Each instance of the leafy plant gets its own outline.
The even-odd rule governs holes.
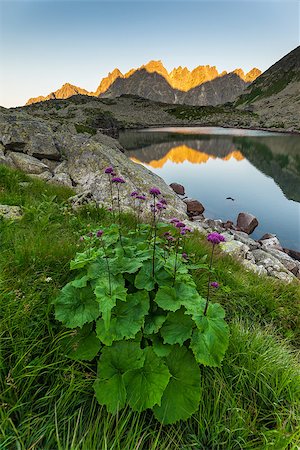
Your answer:
[[[221,305],[209,302],[209,289],[206,300],[199,295],[191,274],[192,269],[201,269],[211,272],[212,256],[209,267],[204,260],[194,264],[182,250],[186,236],[191,230],[178,219],[172,219],[173,228],[170,232],[170,225],[156,220],[166,207],[166,203],[157,187],[149,190],[152,197],[151,209],[153,214],[152,224],[140,224],[136,229],[120,235],[120,224],[115,224],[82,237],[81,241],[88,247],[77,255],[70,265],[77,275],[61,291],[55,302],[55,317],[67,327],[75,330],[66,340],[67,355],[74,359],[92,360],[99,354],[97,379],[93,385],[98,403],[106,406],[109,412],[116,413],[127,405],[137,412],[152,408],[156,418],[166,425],[189,417],[198,409],[201,385],[199,364],[215,367],[220,366],[228,345],[228,327],[224,319],[225,313]],[[218,239],[225,238],[213,236],[213,249]]]
[[[188,417],[197,410],[200,396],[200,372],[199,363],[209,366],[220,366],[228,345],[228,328],[224,318],[225,313],[221,305],[209,303],[198,294],[190,272],[194,268],[208,269],[205,263],[193,264],[178,253],[178,235],[173,246],[167,246],[165,231],[169,225],[156,223],[157,234],[152,236],[152,225],[141,224],[138,231],[130,231],[120,239],[117,224],[87,237],[88,247],[84,252],[78,253],[71,263],[71,269],[77,272],[74,280],[68,283],[54,302],[56,318],[68,328],[74,328],[75,332],[68,337],[68,356],[74,359],[92,360],[100,353],[98,364],[98,376],[94,386],[96,397],[113,414],[128,404],[135,412],[151,408],[158,420],[166,424]],[[156,244],[153,264],[153,251],[154,239]]]

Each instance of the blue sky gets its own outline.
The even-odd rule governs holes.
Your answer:
[[[193,68],[199,65],[216,65],[219,71],[225,70],[229,71],[239,67],[246,71],[255,66],[263,71],[299,44],[299,0],[270,0],[208,1],[194,0],[110,1],[96,0],[92,1],[0,0],[0,53],[1,57],[0,80],[0,105],[7,107],[22,105],[32,96],[45,95],[58,88],[66,81],[89,90],[95,90],[103,76],[117,67],[123,72],[146,63],[152,59],[161,59],[168,70],[180,65]]]

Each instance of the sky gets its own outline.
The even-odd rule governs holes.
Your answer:
[[[95,0],[91,1],[53,0],[0,0],[0,105],[5,107],[22,106],[31,97],[48,94],[67,82],[91,91],[96,90],[100,80],[117,66],[123,73],[134,67],[138,67],[153,59],[162,61],[168,70],[181,65],[191,69],[199,65],[215,65],[220,72],[224,70],[230,71],[240,67],[246,72],[253,67],[265,70],[290,51],[299,45],[300,0],[209,0],[161,0],[109,1]]]

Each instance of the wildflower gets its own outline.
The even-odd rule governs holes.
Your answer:
[[[224,242],[225,240],[224,236],[216,232],[212,232],[214,233],[209,233],[207,236],[207,241],[208,241],[215,245],[215,244],[219,244],[220,242]]]
[[[125,183],[125,180],[121,177],[114,177],[113,179],[112,177],[112,182],[115,183]]]
[[[146,200],[146,196],[144,195],[137,195],[136,198],[140,200]]]
[[[182,228],[182,231],[188,232],[192,232],[192,229],[189,227],[186,226]]]
[[[155,197],[161,194],[160,190],[157,188],[154,187],[150,189],[149,192],[149,193]]]
[[[107,167],[104,172],[104,173],[108,174],[112,174],[114,170],[113,171],[113,167],[109,166],[111,167]]]
[[[166,209],[166,206],[160,202],[158,202],[156,206],[157,206],[158,210],[161,210]]]
[[[136,197],[135,198],[139,195],[138,192],[134,191],[132,192],[131,192],[130,196],[132,197]]]
[[[182,257],[186,260],[188,260],[189,259],[187,253],[183,252],[185,253],[182,253]]]
[[[176,218],[172,218],[170,221],[170,223],[174,224],[180,222],[180,220]]]
[[[211,282],[210,285],[211,286],[215,288],[218,288],[219,286],[218,282]]]
[[[97,231],[96,236],[99,238],[103,235],[104,231],[100,229],[100,230]]]
[[[176,223],[175,227],[178,228],[185,228],[186,226],[184,223],[179,221],[179,222]]]
[[[164,204],[162,205],[167,205],[167,201],[163,196],[160,200],[160,203]]]

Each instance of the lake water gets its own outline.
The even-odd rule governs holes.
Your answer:
[[[134,162],[142,164],[161,177],[168,183],[177,182],[185,186],[186,195],[199,200],[205,207],[204,217],[235,221],[239,212],[250,212],[258,218],[259,225],[251,236],[257,239],[265,233],[275,233],[284,247],[300,250],[300,136],[296,135],[273,133],[254,130],[230,129],[218,127],[189,127],[179,128],[170,127],[142,130],[130,130],[120,133],[119,139],[129,156]],[[234,201],[225,198],[232,197]]]

